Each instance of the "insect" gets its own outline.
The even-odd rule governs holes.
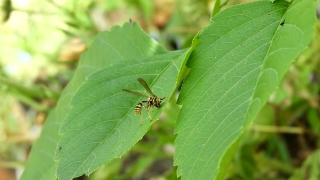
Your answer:
[[[285,22],[285,20],[283,20],[280,24],[280,26],[283,26]]]
[[[153,107],[160,108],[161,102],[167,97],[160,98],[158,97],[154,94],[153,93],[147,84],[142,78],[138,78],[138,80],[140,83],[146,90],[150,95],[150,96],[145,95],[137,92],[125,89],[123,89],[123,91],[134,94],[139,96],[149,98],[145,101],[142,101],[135,106],[135,115],[141,114],[140,115],[141,120],[140,124],[141,126],[143,122],[142,118],[141,113],[143,107],[146,108],[147,111],[150,119],[150,123],[152,121],[152,117],[150,115],[148,110]],[[143,105],[143,103],[146,103],[146,106]]]

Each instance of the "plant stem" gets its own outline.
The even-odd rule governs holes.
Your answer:
[[[260,132],[275,133],[281,133],[298,134],[302,134],[304,133],[304,129],[299,127],[289,127],[285,126],[281,127],[277,126],[273,126],[257,125],[253,125],[249,128],[252,130]]]

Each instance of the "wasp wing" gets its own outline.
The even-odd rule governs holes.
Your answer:
[[[143,94],[133,91],[125,89],[121,89],[124,91],[135,95],[148,98],[150,96],[147,96]]]
[[[157,96],[155,95],[154,95],[148,85],[142,78],[138,78],[138,80],[142,86],[146,89],[149,94],[155,97]]]

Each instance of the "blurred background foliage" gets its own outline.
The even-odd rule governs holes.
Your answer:
[[[72,76],[82,52],[86,50],[97,33],[111,28],[115,25],[120,25],[131,20],[139,23],[142,28],[161,44],[169,50],[174,50],[189,47],[195,34],[208,24],[216,0],[0,0],[0,100],[1,104],[0,113],[0,180],[19,179],[31,148],[39,135],[48,114],[54,107],[61,92]],[[278,88],[242,139],[238,150],[229,168],[226,179],[320,179],[320,97],[320,20],[314,26],[315,32],[314,37],[309,49],[305,50],[294,63]],[[176,179],[176,167],[172,167],[174,148],[174,125],[179,112],[180,106],[174,104],[178,95],[170,100],[159,121],[153,125],[145,137],[120,159],[116,159],[111,163],[102,167],[88,177],[83,176],[77,179],[99,180],[106,179],[154,179]],[[243,0],[220,0],[219,4],[223,5],[222,9],[234,4],[247,2]],[[318,12],[318,20],[320,12],[318,0]]]

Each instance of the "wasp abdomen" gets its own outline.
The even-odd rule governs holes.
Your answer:
[[[141,116],[141,111],[143,106],[142,102],[141,102],[137,104],[134,110],[135,111],[135,115],[136,115],[140,114]]]

